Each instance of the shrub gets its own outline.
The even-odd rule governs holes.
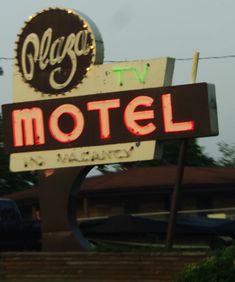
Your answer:
[[[180,274],[178,277],[177,282],[231,282],[235,281],[235,246],[231,246],[222,250],[218,254],[209,257],[202,262],[188,265]]]

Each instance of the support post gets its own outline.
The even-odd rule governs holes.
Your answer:
[[[186,155],[188,140],[186,139],[182,139],[181,141],[179,154],[177,166],[176,177],[175,183],[171,200],[170,216],[167,229],[166,244],[166,250],[169,251],[172,249],[173,239],[177,217],[178,210],[178,206],[180,191],[182,183],[184,172],[185,157]],[[193,58],[191,76],[191,82],[194,83],[196,82],[197,71],[198,67],[199,56],[199,52],[195,52]]]
[[[64,251],[84,251],[91,248],[89,241],[85,238],[79,228],[77,221],[77,215],[76,213],[77,209],[78,195],[80,187],[85,178],[85,177],[92,167],[77,167],[73,168],[64,168],[55,170],[54,173],[48,175],[42,174],[40,176],[40,185],[39,194],[42,225],[42,251],[53,251],[57,252]]]
[[[166,250],[169,251],[171,250],[173,241],[173,237],[175,229],[177,214],[178,210],[178,206],[180,190],[182,183],[183,176],[184,172],[184,168],[185,158],[187,147],[187,139],[183,139],[181,142],[180,147],[179,156],[177,165],[176,178],[175,184],[173,192],[171,199],[171,204],[170,215],[167,232],[166,245]]]

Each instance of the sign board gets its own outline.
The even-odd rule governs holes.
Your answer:
[[[8,121],[4,128],[6,138],[5,143],[6,148],[11,155],[11,170],[16,171],[74,166],[91,165],[119,162],[154,159],[155,155],[155,140],[163,140],[212,136],[218,134],[218,129],[215,92],[214,86],[206,83],[135,90],[61,99],[56,99],[49,101],[35,101],[3,105],[3,119]]]
[[[102,37],[94,23],[86,16],[76,11],[57,8],[49,8],[29,18],[18,37],[15,53],[13,83],[13,96],[14,104],[3,106],[4,131],[5,135],[5,147],[10,155],[10,170],[19,171],[126,162],[145,160],[150,160],[159,157],[159,151],[155,140],[163,140],[209,136],[218,134],[215,94],[214,86],[205,83],[170,87],[174,68],[174,59],[170,58],[149,59],[138,61],[107,64],[102,65],[104,54]]]

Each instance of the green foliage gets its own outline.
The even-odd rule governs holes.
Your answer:
[[[199,282],[197,281],[204,282],[231,282],[235,281],[235,246],[230,246],[219,253],[206,259],[202,262],[197,264],[190,264],[182,271],[178,277],[177,282]]]
[[[116,164],[115,167],[116,171],[124,170],[129,168],[138,167],[147,167],[165,165],[175,165],[177,164],[181,140],[172,140],[170,141],[166,141],[162,143],[163,147],[163,155],[161,160],[157,160],[145,161]],[[188,143],[186,155],[185,165],[190,166],[201,166],[199,167],[208,166],[206,167],[216,166],[216,163],[214,159],[208,156],[204,153],[204,149],[198,143],[196,139],[190,139]],[[109,173],[109,166],[103,165],[97,168],[103,173]]]
[[[4,150],[3,143],[3,123],[1,115],[0,116],[0,196],[12,193],[26,189],[31,187],[35,184],[37,183],[37,174],[33,172],[31,172],[13,173],[9,171],[9,157]]]
[[[235,143],[233,143],[230,145],[222,141],[218,143],[219,149],[219,150],[222,154],[222,157],[218,160],[218,164],[219,166],[228,167],[235,167]]]
[[[0,177],[4,176],[6,171],[8,170],[9,164],[9,155],[8,157],[4,151],[3,144],[3,124],[1,114],[0,116]]]
[[[190,139],[187,146],[185,165],[190,166],[212,166],[216,165],[214,159],[208,156],[204,153],[204,149],[198,144],[197,139]],[[164,143],[164,150],[162,162],[166,164],[177,164],[179,149],[181,140],[174,140],[172,141],[168,141]]]

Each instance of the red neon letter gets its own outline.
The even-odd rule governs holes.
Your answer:
[[[12,113],[12,119],[13,137],[14,147],[30,146],[44,144],[45,142],[44,130],[43,121],[43,114],[41,109],[36,107],[32,107],[34,108],[28,109],[28,108],[20,110],[14,110]]]
[[[125,110],[124,115],[124,121],[127,128],[130,132],[136,135],[146,135],[152,133],[156,128],[156,126],[151,122],[145,125],[140,125],[135,121],[142,120],[153,119],[154,117],[154,111],[152,110],[135,112],[135,111],[138,106],[151,107],[153,100],[151,97],[147,96],[139,96],[130,101]]]
[[[83,130],[84,126],[84,118],[82,113],[79,108],[73,105],[69,104],[64,104],[55,109],[52,113],[49,120],[49,128],[52,136],[58,141],[64,143],[68,143],[73,141],[78,138],[81,134]],[[67,114],[72,117],[72,118],[74,122],[74,126],[71,132],[67,133],[62,132],[59,127],[59,119],[63,114]]]
[[[119,108],[120,106],[120,99],[114,99],[112,100],[108,100],[89,102],[87,103],[87,107],[88,111],[97,110],[99,111],[100,131],[100,135],[102,139],[105,139],[110,137],[110,130],[109,113],[109,109]]]
[[[194,125],[195,127],[194,121],[180,122],[178,122],[174,123],[173,120],[172,109],[171,94],[169,93],[167,94],[163,94],[162,96],[162,100],[163,116],[165,132],[175,132],[190,131],[194,130]]]

